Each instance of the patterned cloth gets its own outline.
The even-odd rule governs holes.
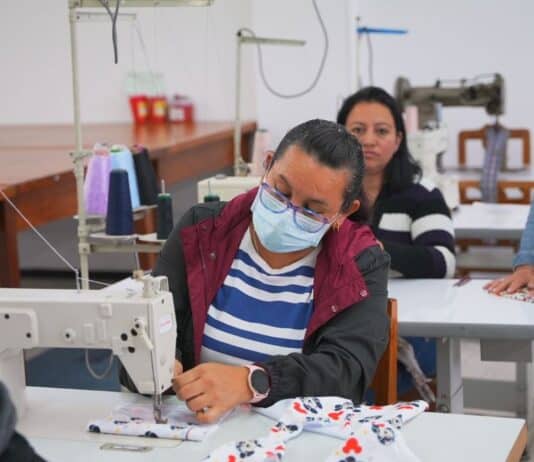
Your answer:
[[[399,430],[403,424],[423,412],[429,406],[423,400],[386,406],[355,405],[349,400],[336,397],[312,397],[281,401],[268,409],[257,409],[256,411],[270,417],[279,419],[266,436],[252,440],[230,442],[216,449],[204,461],[209,462],[263,462],[280,461],[283,457],[288,442],[302,433],[303,430],[325,434],[343,440],[342,444],[334,450],[325,462],[377,462],[394,460],[404,462],[417,462],[417,458],[408,448]]]
[[[486,149],[480,185],[482,196],[482,202],[496,203],[498,199],[497,186],[497,181],[498,173],[505,158],[507,141],[510,133],[504,127],[496,125],[487,127],[485,132],[486,140]]]
[[[91,420],[86,427],[89,432],[131,436],[139,436],[196,441],[201,441],[218,428],[220,424],[200,424],[193,413],[180,401],[174,404],[162,404],[162,414],[168,421],[164,424],[154,422],[152,403],[135,404],[119,407],[113,411],[111,416],[106,419]]]
[[[499,294],[495,294],[495,295],[515,300],[530,303],[534,303],[534,295],[531,295],[528,288],[524,288],[512,293],[502,292]]]

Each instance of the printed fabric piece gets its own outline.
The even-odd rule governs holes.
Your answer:
[[[201,441],[218,428],[220,423],[207,425],[199,423],[194,414],[188,409],[184,403],[162,404],[162,415],[167,419],[167,423],[156,423],[153,416],[152,403],[126,405],[115,409],[110,417],[103,419],[93,420],[88,423],[87,428],[89,432],[131,436],[138,436],[196,441]]]
[[[534,303],[534,295],[531,295],[528,288],[523,288],[516,292],[512,293],[502,292],[500,294],[496,294],[499,296],[515,300],[530,303]]]
[[[266,409],[254,409],[259,413],[277,420],[267,436],[252,440],[227,443],[214,451],[204,460],[208,462],[269,462],[282,460],[288,441],[297,437],[305,430],[325,434],[345,441],[329,457],[325,462],[383,462],[393,460],[404,462],[415,462],[419,460],[409,449],[399,431],[403,424],[426,410],[429,405],[423,401],[416,401],[407,403],[401,402],[394,405],[380,406],[355,405],[349,400],[336,397],[309,397],[282,401]]]
[[[501,126],[495,126],[486,128],[486,151],[484,161],[480,186],[483,202],[497,203],[498,199],[497,183],[499,170],[506,155],[506,147],[509,135],[508,130]]]

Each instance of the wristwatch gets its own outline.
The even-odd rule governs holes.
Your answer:
[[[248,385],[253,394],[252,398],[249,402],[253,404],[263,400],[268,396],[270,389],[270,378],[268,373],[262,368],[253,364],[244,365],[249,369],[248,379]]]

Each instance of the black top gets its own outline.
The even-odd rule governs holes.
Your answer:
[[[453,225],[449,209],[440,191],[429,181],[424,179],[401,192],[389,193],[385,187],[375,202],[371,225],[376,237],[383,243],[385,250],[391,255],[391,269],[402,276],[410,278],[434,278],[453,277],[455,270],[455,246]]]

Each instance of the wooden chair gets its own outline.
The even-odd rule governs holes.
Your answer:
[[[530,204],[531,202],[534,190],[534,180],[498,180],[497,189],[498,187],[498,203],[521,204]],[[475,189],[480,191],[480,180],[460,180],[459,185],[460,204],[468,204],[480,200],[480,198],[473,199],[469,197],[469,189]],[[517,194],[513,197],[508,193],[513,190]]]
[[[486,126],[478,130],[470,130],[460,131],[458,135],[458,163],[459,167],[466,167],[466,144],[468,140],[480,140],[484,145],[485,141],[485,134]],[[530,133],[528,129],[509,129],[509,139],[519,139],[522,143],[522,157],[523,167],[529,167],[531,162],[530,155]],[[504,168],[507,169],[507,160],[505,157],[504,162]]]
[[[397,403],[397,356],[398,334],[397,300],[389,298],[388,301],[387,311],[390,318],[390,328],[388,345],[383,355],[380,360],[372,383],[370,387],[374,392],[375,396],[375,404],[382,405]]]

